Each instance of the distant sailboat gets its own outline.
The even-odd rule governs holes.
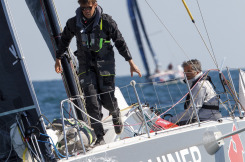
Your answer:
[[[161,66],[155,53],[152,47],[146,31],[139,7],[138,8],[137,0],[127,0],[128,5],[128,9],[133,28],[133,31],[135,35],[138,46],[140,53],[144,66],[146,73],[146,77],[152,81],[155,82],[161,82],[165,83],[166,82],[170,82],[174,83],[175,82],[182,81],[184,78],[183,70],[181,66],[180,65],[176,68],[178,69],[173,69],[173,67],[171,63],[169,64],[168,69],[164,70],[161,70]],[[140,34],[139,25],[141,28],[143,33],[149,49],[155,65],[155,70],[153,74],[151,74],[150,70],[145,51],[143,45],[142,39]]]

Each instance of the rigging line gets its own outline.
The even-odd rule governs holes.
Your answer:
[[[227,85],[228,89],[226,88],[224,88],[225,92],[227,93],[227,92],[232,96],[231,92],[232,93],[234,92],[230,89],[228,81],[225,77],[223,73],[221,73],[222,76],[225,84]],[[230,108],[232,112],[232,108],[230,106]]]
[[[189,92],[187,93],[178,101],[173,105],[171,106],[173,107],[171,107],[164,112],[157,116],[161,116],[165,114],[178,104],[189,94]],[[198,82],[205,76],[207,72],[205,72],[199,79],[197,82]],[[197,83],[190,89],[192,90],[197,84]],[[210,70],[209,69],[209,71],[210,71]]]
[[[113,127],[114,126],[118,126],[120,125],[108,124],[106,123],[98,120],[87,114],[88,113],[84,111],[75,104],[72,102],[72,100],[69,100],[70,103],[71,101],[74,106],[76,108],[80,111],[85,114],[92,119],[96,121],[95,123],[99,123]],[[130,126],[141,125],[139,124],[143,125],[143,123],[138,123],[130,125],[125,125],[125,124],[122,126]],[[151,121],[149,120],[147,121],[145,122],[147,122]],[[64,106],[61,107],[64,108]],[[64,110],[67,112],[65,109]],[[75,118],[74,120],[76,120]],[[137,113],[136,114],[137,116]]]
[[[161,107],[160,101],[155,87],[155,84],[153,84],[154,90],[159,104],[159,107]]]
[[[172,102],[173,105],[174,103],[173,98],[170,92],[168,84],[166,86],[170,97]]]
[[[209,42],[212,52],[214,56],[215,57],[215,54],[214,51],[211,41],[207,28],[204,18],[202,13],[201,8],[199,4],[199,2],[200,1],[196,0],[197,2],[201,17],[202,17],[202,19],[205,29]],[[216,62],[217,62],[217,59],[215,58]]]
[[[240,105],[242,110],[244,111],[244,108],[237,97],[236,97],[235,93],[237,92],[235,92],[231,89],[230,84],[231,83],[228,83],[229,85],[227,85],[228,89],[226,87],[227,92],[231,95],[229,96],[232,96],[234,103],[235,101],[235,107],[234,105],[233,112],[236,110],[234,110],[236,105],[238,106],[238,103]]]
[[[190,103],[188,106],[188,107],[179,119],[177,118],[178,120],[173,124],[175,125],[179,122],[180,122],[183,117],[184,117],[187,112],[188,112],[190,117],[189,118],[187,122],[187,123],[192,120],[194,113],[194,108],[195,110],[193,103]],[[199,81],[201,82],[201,80],[204,76],[205,77],[204,80],[205,81],[208,75],[209,71],[204,74],[202,76],[193,87],[191,90],[196,86]],[[198,95],[202,88],[204,84],[204,82],[202,82],[200,89],[198,91],[195,96],[192,97],[194,97],[193,99],[195,102],[195,100],[198,96]],[[192,107],[192,112],[190,116],[189,108],[190,109],[191,109]],[[196,117],[200,115],[198,114],[197,112]],[[171,128],[174,126],[172,125],[170,128]]]
[[[172,105],[174,105],[174,102],[172,96],[170,92],[169,87],[170,86],[166,85],[168,92],[172,102]],[[177,112],[175,106],[174,109],[176,115],[177,117]]]
[[[242,110],[244,111],[245,110],[243,106],[240,102],[238,98],[238,95],[235,89],[235,86],[233,90],[232,88],[232,78],[230,82],[228,81],[229,84],[227,84],[228,87],[233,95],[232,95],[235,102],[237,106],[240,105]],[[239,109],[238,109],[239,111],[241,110]]]
[[[209,49],[200,31],[195,23],[193,23],[195,26],[203,42],[205,46],[208,51],[208,52],[210,55],[213,61],[217,68],[218,70],[218,66],[217,62],[212,54]]]
[[[142,94],[146,105],[146,102],[147,104],[145,96],[142,89],[142,85],[141,84],[137,85],[140,87],[141,91]]]
[[[133,104],[131,98],[129,94],[128,87],[126,87],[126,88],[130,102],[131,106]]]
[[[178,86],[179,91],[181,94],[182,97],[183,95],[183,94],[179,86],[179,83],[177,83],[177,88]]]
[[[56,128],[48,119],[45,115],[41,114],[40,116],[41,117],[39,118],[44,117],[53,128]]]
[[[174,37],[172,33],[171,33],[167,27],[160,18],[154,10],[147,1],[148,0],[145,0],[145,1],[149,7],[155,15],[159,21],[164,27],[170,35],[177,45],[185,55],[188,59],[189,61],[190,59],[189,57],[184,50],[177,41]]]
[[[213,61],[217,68],[218,68],[218,66],[217,62],[213,57],[213,56],[210,51],[202,35],[200,31],[195,23],[195,21],[185,1],[186,0],[182,0],[182,2],[190,18],[192,22],[195,26],[204,44],[210,55],[213,60]]]

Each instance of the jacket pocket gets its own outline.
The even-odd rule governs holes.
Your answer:
[[[105,76],[115,76],[115,62],[113,61],[98,61],[97,64],[98,69],[100,74],[100,76],[104,77]]]

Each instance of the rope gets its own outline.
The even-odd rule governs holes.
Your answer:
[[[160,101],[157,93],[155,88],[155,84],[153,84],[154,90],[159,104],[159,107],[161,107]]]
[[[174,41],[184,54],[188,59],[189,61],[190,59],[189,57],[184,50],[177,41],[173,35],[169,30],[167,27],[157,14],[147,1],[148,0],[145,0],[145,1],[149,7],[155,15],[159,21],[164,27],[170,35]]]
[[[139,84],[140,89],[144,99],[145,103],[147,103],[146,100],[145,96],[142,89],[142,85],[140,84]]]
[[[211,52],[210,51],[201,33],[196,24],[194,23],[195,26],[197,31],[198,31],[198,33],[200,36],[205,46],[208,51],[208,52],[210,55],[214,63],[218,70],[218,64],[215,58]]]
[[[204,73],[197,82],[192,88],[191,91],[203,77],[205,75],[205,78],[201,85],[201,86],[196,95],[195,95],[193,99],[194,101],[197,97],[200,91],[204,84],[204,82],[206,79],[209,72],[208,71],[206,75]],[[175,123],[173,123],[175,124],[170,127],[171,128],[175,125],[184,117],[187,112],[190,112],[188,111],[193,105],[193,103],[190,103],[188,107],[183,114]],[[192,116],[193,118],[194,110],[190,116],[189,120],[191,123],[192,119]],[[188,120],[187,123],[185,124],[188,124]]]
[[[100,124],[104,124],[110,126],[117,126],[119,125],[115,125],[104,123],[92,117],[81,109],[76,105],[73,103],[74,106],[83,113],[89,117],[97,122],[102,123]],[[157,117],[153,119],[155,119],[171,110],[173,107],[174,107],[182,101],[184,97],[186,97],[188,93],[186,95],[182,97],[179,101],[166,111],[163,113],[157,116],[155,116]],[[64,101],[69,101],[71,102],[77,98],[70,98]],[[138,125],[143,123],[136,123],[138,124],[126,125],[123,126],[133,126]],[[160,103],[156,90],[154,85],[154,89],[156,93],[159,103],[160,105]],[[201,79],[205,74],[205,73],[199,78]],[[95,95],[90,95],[92,96],[88,96],[86,97],[97,96]],[[110,91],[106,93],[112,92],[113,91]],[[194,88],[196,84],[192,87]],[[148,122],[151,120],[147,121]],[[104,92],[103,94],[105,94]],[[99,93],[98,95],[100,95]]]
[[[164,108],[169,107],[168,109],[159,115],[154,118],[152,118],[146,122],[150,122],[155,119],[165,114],[177,105],[177,104],[182,103],[184,102],[182,100],[190,93],[186,93],[182,98],[170,107],[169,106],[163,107],[163,106],[159,108]],[[119,126],[117,125],[116,125],[105,123],[104,122],[109,116],[105,119],[102,122],[88,115],[87,113],[82,110],[76,105],[74,105],[75,107],[83,113],[87,115],[89,117],[97,122],[101,123],[105,125],[112,126]],[[211,70],[218,71],[217,69],[211,69],[209,70],[203,74],[200,78],[201,80],[205,75],[205,79],[203,80],[206,80],[208,74]],[[137,104],[135,104],[121,110],[122,111],[126,110],[131,109],[134,107],[135,107],[134,110],[137,110]],[[142,122],[138,123],[129,125],[128,124],[124,124],[124,126],[129,126],[142,125]],[[158,99],[159,104],[160,106],[160,101],[157,94],[157,91],[154,85],[153,87],[154,89]],[[125,86],[122,88],[126,88],[128,93],[130,99],[129,90],[128,92],[128,87],[129,85]],[[69,98],[69,102],[73,103],[72,102],[74,99],[75,101],[75,98]],[[194,97],[195,100],[200,91],[200,88],[198,92]],[[175,124],[180,121],[183,117],[182,115],[182,117],[178,119],[178,120]],[[191,102],[187,110],[192,106],[192,104]],[[173,103],[173,99],[171,93],[170,96]],[[191,91],[194,87],[195,87],[198,82],[192,87]],[[168,91],[170,94],[169,87],[166,87],[168,88]],[[138,83],[142,85],[146,83]],[[204,81],[201,86],[202,88],[204,83]],[[142,89],[142,92],[144,95],[143,91]],[[96,95],[91,95],[94,96]],[[89,97],[91,96],[86,96]],[[199,79],[198,81],[200,81]],[[99,93],[98,95],[100,95]],[[222,102],[221,104],[223,104]]]
[[[200,1],[196,0],[197,2],[201,17],[202,17],[202,19],[205,29],[207,35],[210,45],[212,52],[215,58],[214,50],[212,45],[211,40],[209,36],[208,29],[207,31],[206,23],[205,23],[203,15],[200,7],[199,2]],[[216,60],[216,58],[214,59]],[[216,62],[217,62],[218,61],[216,61]]]
[[[130,102],[131,106],[132,105],[132,101],[130,96],[129,93],[128,88],[127,86],[127,91]]]
[[[232,90],[232,88],[230,87],[230,83],[228,83],[228,80],[226,79],[223,73],[221,73],[222,75],[224,80],[225,80],[226,84],[229,89],[230,92],[229,93],[237,103],[239,103],[241,105],[241,107],[243,110],[245,110],[241,103],[240,103],[239,99],[236,97],[235,92]],[[231,92],[231,93],[230,93]]]
[[[56,128],[48,119],[45,115],[41,114],[40,116],[44,117],[53,128]]]
[[[167,89],[171,99],[172,103],[173,106],[174,102],[171,94],[169,88],[167,84]],[[177,116],[177,114],[176,109],[174,107],[174,111]]]

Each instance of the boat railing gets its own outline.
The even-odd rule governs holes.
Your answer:
[[[65,126],[64,113],[63,109],[64,107],[64,102],[67,102],[70,106],[73,113],[73,117],[75,121],[75,125],[72,127],[75,127],[77,130],[77,132],[79,136],[80,140],[84,153],[85,154],[86,154],[86,150],[84,144],[81,134],[79,125],[78,124],[78,120],[74,106],[75,105],[72,101],[72,99],[68,99],[61,101],[61,106],[60,110],[62,121],[62,125],[64,137],[65,144],[66,156],[67,160],[69,156],[67,143],[66,132],[67,128],[68,129],[70,128]],[[81,109],[80,109],[81,111],[83,110]]]
[[[185,92],[186,90],[190,91],[184,95],[181,91],[181,89],[184,90],[182,85],[182,89],[176,85],[163,84],[149,83],[147,86],[147,83],[137,83],[132,80],[130,84],[119,88],[121,92],[124,91],[124,96],[127,101],[125,102],[130,102],[131,106],[126,107],[120,107],[121,111],[128,110],[126,114],[137,111],[141,114],[141,122],[132,124],[127,123],[123,125],[130,128],[127,130],[131,130],[131,127],[136,125],[144,125],[145,131],[150,139],[149,127],[150,128],[148,123],[170,112],[176,114],[181,108],[176,108],[177,106],[181,107],[184,102],[183,100],[187,95],[189,93],[191,97],[191,101],[194,106],[195,110],[195,116],[198,120],[198,127],[201,124],[199,119],[198,110],[195,106],[194,101],[196,96],[192,96],[190,87],[184,88]],[[75,109],[76,109],[83,113],[97,122],[101,122],[105,126],[111,127],[115,126],[111,123],[105,122],[104,120],[100,121],[91,117],[73,102],[76,98],[82,96],[77,96],[77,97],[66,99],[61,102],[61,107],[60,109],[62,118],[64,135],[64,139],[66,139],[66,129],[64,122],[64,104],[66,103],[69,105],[70,111],[73,115],[72,117],[75,121],[75,127],[80,138],[80,141],[83,146],[83,150],[86,155],[86,150],[83,143],[80,133],[78,122]],[[232,111],[231,103],[227,106],[225,102],[230,103],[230,100],[224,101],[219,97],[219,101],[225,110],[229,112],[229,116],[231,116],[236,112]],[[147,105],[152,108],[153,108],[152,112],[158,111],[157,115],[150,117],[145,114],[143,110],[143,105]],[[151,98],[155,103],[151,103],[149,104],[146,98],[144,93],[149,93],[149,86],[153,87],[152,93],[153,91],[156,96]],[[170,99],[166,99],[158,90],[162,91],[160,87],[165,87],[169,93]],[[175,91],[180,90],[181,94],[181,98],[177,97],[177,102],[175,94],[171,94],[170,86],[172,89],[174,85],[178,87],[174,89]],[[162,106],[160,102],[164,99],[172,102],[172,104],[166,104],[170,102],[165,102],[165,106]],[[98,97],[103,94],[97,94],[99,95],[87,96],[83,96],[85,99],[89,97]],[[66,145],[66,158],[68,158],[68,154],[67,141],[65,141]],[[210,71],[210,69],[201,76],[206,77]],[[229,82],[225,85],[230,87]],[[155,107],[149,106],[150,104],[153,105],[155,104]],[[217,96],[218,96],[222,93],[218,93]],[[129,87],[132,87],[131,91]],[[110,91],[106,93],[111,93]],[[236,101],[234,99],[235,103],[236,105]],[[231,95],[234,97],[234,95],[230,94]],[[233,110],[236,107],[234,106]],[[235,89],[233,86],[233,90]],[[125,106],[127,105],[121,104]]]

